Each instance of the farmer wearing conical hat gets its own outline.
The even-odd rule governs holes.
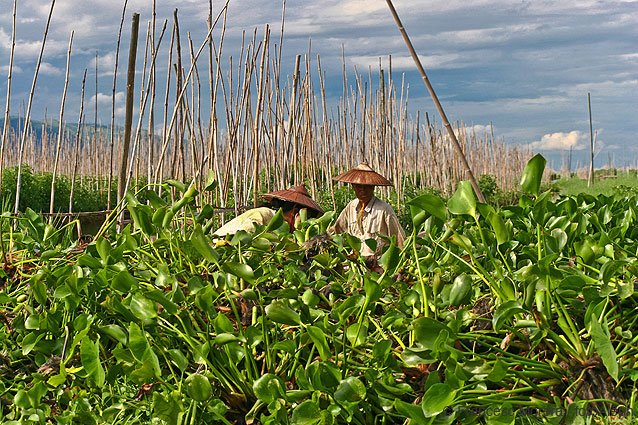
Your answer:
[[[308,216],[318,216],[323,214],[323,210],[311,197],[303,184],[289,189],[272,192],[261,196],[269,203],[267,205],[249,210],[238,216],[215,231],[213,235],[222,236],[230,234],[234,234],[240,230],[244,230],[248,232],[253,232],[256,224],[267,225],[281,207],[284,219],[289,224],[291,231],[295,228],[294,224],[300,210],[304,208],[308,209]]]
[[[394,211],[390,205],[373,195],[375,186],[392,186],[391,182],[376,172],[363,162],[353,169],[333,178],[334,180],[351,184],[357,198],[351,201],[340,214],[330,233],[340,233],[347,232],[362,240],[361,256],[379,256],[385,243],[378,235],[396,236],[397,245],[401,248],[406,237],[404,231],[401,227]],[[378,244],[375,252],[364,243],[368,239],[375,239]]]

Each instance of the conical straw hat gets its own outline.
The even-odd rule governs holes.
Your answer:
[[[392,183],[388,179],[377,173],[365,163],[362,163],[354,168],[333,178],[333,180],[344,182],[364,185],[385,186],[392,186]]]
[[[289,189],[276,191],[261,195],[266,201],[270,201],[275,198],[295,203],[311,209],[318,212],[319,214],[323,214],[324,212],[320,206],[312,199],[305,186],[306,185],[299,185]]]

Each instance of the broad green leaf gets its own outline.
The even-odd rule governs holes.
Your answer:
[[[523,190],[527,193],[538,196],[542,179],[543,172],[546,164],[546,159],[540,154],[538,154],[529,160],[524,169],[520,183]]]
[[[265,229],[266,232],[269,232],[277,230],[281,228],[285,223],[282,210],[280,208],[275,214],[271,220],[267,225]]]
[[[589,330],[597,352],[600,356],[607,371],[612,378],[617,382],[618,380],[618,368],[617,355],[608,334],[604,332],[596,314],[591,314],[589,318]]]
[[[115,324],[105,325],[100,327],[99,330],[108,336],[121,343],[126,346],[127,342],[127,337],[126,333],[119,325]]]
[[[225,262],[223,265],[223,269],[229,273],[240,278],[245,280],[248,282],[254,282],[255,278],[253,270],[249,265],[235,262]]]
[[[518,300],[510,300],[498,306],[493,315],[492,321],[493,327],[495,331],[499,331],[506,320],[510,318],[514,315],[520,313],[525,313],[526,311]]]
[[[428,418],[439,414],[449,406],[451,406],[456,396],[456,391],[453,391],[447,383],[437,383],[428,388],[423,397],[421,404],[424,416]]]
[[[132,288],[138,288],[138,282],[127,270],[123,270],[114,276],[111,282],[111,288],[116,291],[123,293],[129,293]]]
[[[212,246],[208,240],[203,233],[201,225],[197,224],[194,229],[192,233],[190,238],[191,242],[197,251],[209,262],[217,264],[220,257],[216,250]]]
[[[503,219],[499,214],[494,212],[490,212],[488,216],[488,220],[496,236],[498,245],[499,245],[512,239],[511,238]]]
[[[184,192],[186,189],[186,185],[183,183],[179,181],[172,179],[166,179],[164,183],[169,186],[175,187],[179,192]]]
[[[284,382],[277,376],[271,373],[267,373],[263,375],[253,383],[253,390],[258,399],[264,403],[268,404],[278,399],[286,399]]]
[[[600,272],[600,280],[606,284],[610,282],[611,278],[618,273],[622,273],[624,265],[630,264],[628,260],[613,260],[607,262],[601,267]]]
[[[180,371],[184,372],[188,366],[188,360],[184,355],[179,349],[169,349],[168,353],[172,361],[180,370]]]
[[[235,335],[231,333],[220,333],[215,337],[214,342],[217,345],[224,345],[229,343],[241,341],[242,339],[236,335]]]
[[[112,247],[111,243],[105,238],[98,238],[95,243],[97,251],[100,256],[102,260],[106,262],[109,256],[110,250],[111,252]]]
[[[383,295],[383,291],[380,285],[368,276],[366,275],[364,278],[364,287],[366,299],[366,302],[370,305],[378,300]]]
[[[321,412],[318,405],[314,401],[310,400],[306,400],[300,404],[295,407],[292,413],[291,421],[292,425],[315,425],[321,423]]]
[[[100,362],[99,355],[99,337],[94,343],[87,335],[81,340],[80,351],[80,355],[83,368],[91,377],[96,387],[100,388],[104,385],[105,379],[105,372]]]
[[[447,214],[445,204],[441,198],[432,194],[426,194],[416,197],[406,203],[410,206],[413,222],[415,227],[418,228],[426,218],[424,214],[422,217],[417,218],[420,212],[424,211],[437,218],[443,221],[447,220]]]
[[[15,396],[14,397],[14,404],[19,408],[24,409],[28,409],[32,407],[27,392],[21,389],[17,391]]]
[[[311,339],[317,348],[317,349],[322,360],[325,361],[331,358],[332,353],[331,352],[324,333],[321,329],[315,326],[307,326],[306,329]]]
[[[423,410],[420,406],[405,402],[397,398],[394,402],[394,406],[398,413],[403,417],[410,419],[410,425],[425,425],[431,423],[425,416]]]
[[[177,391],[167,394],[162,394],[156,391],[153,394],[153,404],[152,423],[160,422],[160,424],[173,425],[182,423],[182,418],[185,413],[182,402],[182,394]]]
[[[157,232],[152,222],[152,219],[154,211],[150,206],[141,204],[133,206],[130,203],[127,207],[135,224],[136,228],[141,230],[147,236],[156,234]]]
[[[178,305],[173,302],[166,297],[162,291],[156,290],[151,290],[144,295],[149,299],[161,305],[168,313],[172,315],[177,314],[178,310]]]
[[[495,382],[501,382],[505,377],[507,373],[507,366],[502,362],[500,358],[497,358],[493,365],[492,369],[486,378],[488,381]]]
[[[472,279],[469,275],[465,274],[461,274],[455,278],[452,286],[450,290],[449,299],[449,304],[456,307],[466,304],[470,301],[472,290]]]
[[[146,351],[149,347],[149,344],[146,338],[145,332],[135,323],[131,322],[129,326],[129,348],[134,357],[141,361]]]
[[[212,393],[212,387],[207,377],[202,375],[198,373],[194,373],[189,375],[185,381],[185,385],[187,394],[193,399],[197,401],[206,401],[211,397]]]
[[[458,185],[457,189],[453,196],[448,201],[448,209],[452,214],[459,215],[467,214],[472,216],[476,216],[476,199],[470,181],[461,181]]]
[[[393,240],[392,242],[381,256],[379,260],[379,266],[380,264],[388,275],[393,275],[400,261],[400,250],[395,244]]]
[[[293,310],[287,305],[280,301],[275,301],[267,306],[265,309],[267,317],[274,322],[289,325],[301,325],[301,320],[299,314]]]
[[[214,170],[210,169],[209,172],[207,180],[204,189],[206,191],[213,191],[217,188],[218,184],[217,180],[215,179],[215,175]]]
[[[140,294],[137,293],[132,296],[130,306],[130,310],[133,314],[136,317],[140,320],[145,321],[156,318],[157,316],[157,307],[155,302],[151,300]]]
[[[347,245],[355,251],[360,253],[362,243],[360,238],[359,238],[348,233],[345,233],[344,235]]]
[[[366,319],[360,324],[355,322],[347,328],[346,332],[346,336],[351,345],[356,347],[364,344],[367,338],[368,334],[368,324]]]
[[[421,317],[422,318],[415,319],[412,323],[412,327],[414,328],[415,336],[415,341],[424,348],[431,350],[435,349],[437,339],[442,331],[446,331],[448,336],[453,339],[456,338],[454,332],[447,326],[443,323],[433,319]]]
[[[557,252],[562,250],[565,246],[567,242],[568,238],[568,237],[565,231],[559,228],[556,228],[551,230],[551,236],[556,240],[557,244],[558,251]]]
[[[486,419],[487,425],[513,425],[515,421],[519,409],[515,408],[509,403],[503,403],[505,404],[492,406],[491,412],[485,412],[488,413],[492,413],[486,415]]]
[[[349,377],[341,381],[337,389],[334,394],[335,400],[342,402],[346,402],[355,403],[360,401],[364,399],[366,394],[366,388],[364,384],[357,378],[353,377]]]
[[[185,206],[193,202],[198,193],[197,187],[194,182],[189,185],[181,199],[175,202],[171,207],[170,212],[176,213],[182,209]]]

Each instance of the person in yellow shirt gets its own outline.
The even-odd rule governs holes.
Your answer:
[[[311,197],[304,185],[300,185],[289,189],[272,192],[262,195],[262,198],[269,203],[265,206],[251,209],[236,217],[215,231],[213,235],[220,237],[234,234],[240,230],[249,232],[253,232],[255,228],[254,224],[267,225],[281,207],[285,222],[289,224],[291,231],[295,229],[294,223],[299,211],[305,207],[308,211],[308,217],[319,216],[323,214],[323,210]]]
[[[362,240],[361,255],[367,257],[372,257],[376,259],[380,256],[385,242],[379,235],[396,236],[397,247],[402,247],[406,237],[405,233],[401,226],[395,213],[391,206],[374,195],[374,186],[393,186],[390,181],[376,172],[364,162],[353,169],[334,177],[333,180],[351,184],[356,196],[344,209],[340,214],[329,233],[334,234],[346,232]],[[364,243],[368,239],[373,239],[377,241],[376,251],[374,251]]]

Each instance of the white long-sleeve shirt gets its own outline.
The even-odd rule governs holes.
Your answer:
[[[360,221],[358,218],[362,206],[360,201],[357,199],[352,200],[344,209],[339,216],[334,225],[330,230],[330,233],[335,234],[346,232],[359,238],[362,242],[361,255],[366,256],[380,254],[385,243],[378,235],[379,234],[386,236],[396,235],[397,245],[402,248],[406,236],[394,211],[390,205],[374,196],[373,196],[370,201],[363,209],[363,213]],[[374,253],[365,243],[365,239],[375,239],[377,242],[377,249]]]

